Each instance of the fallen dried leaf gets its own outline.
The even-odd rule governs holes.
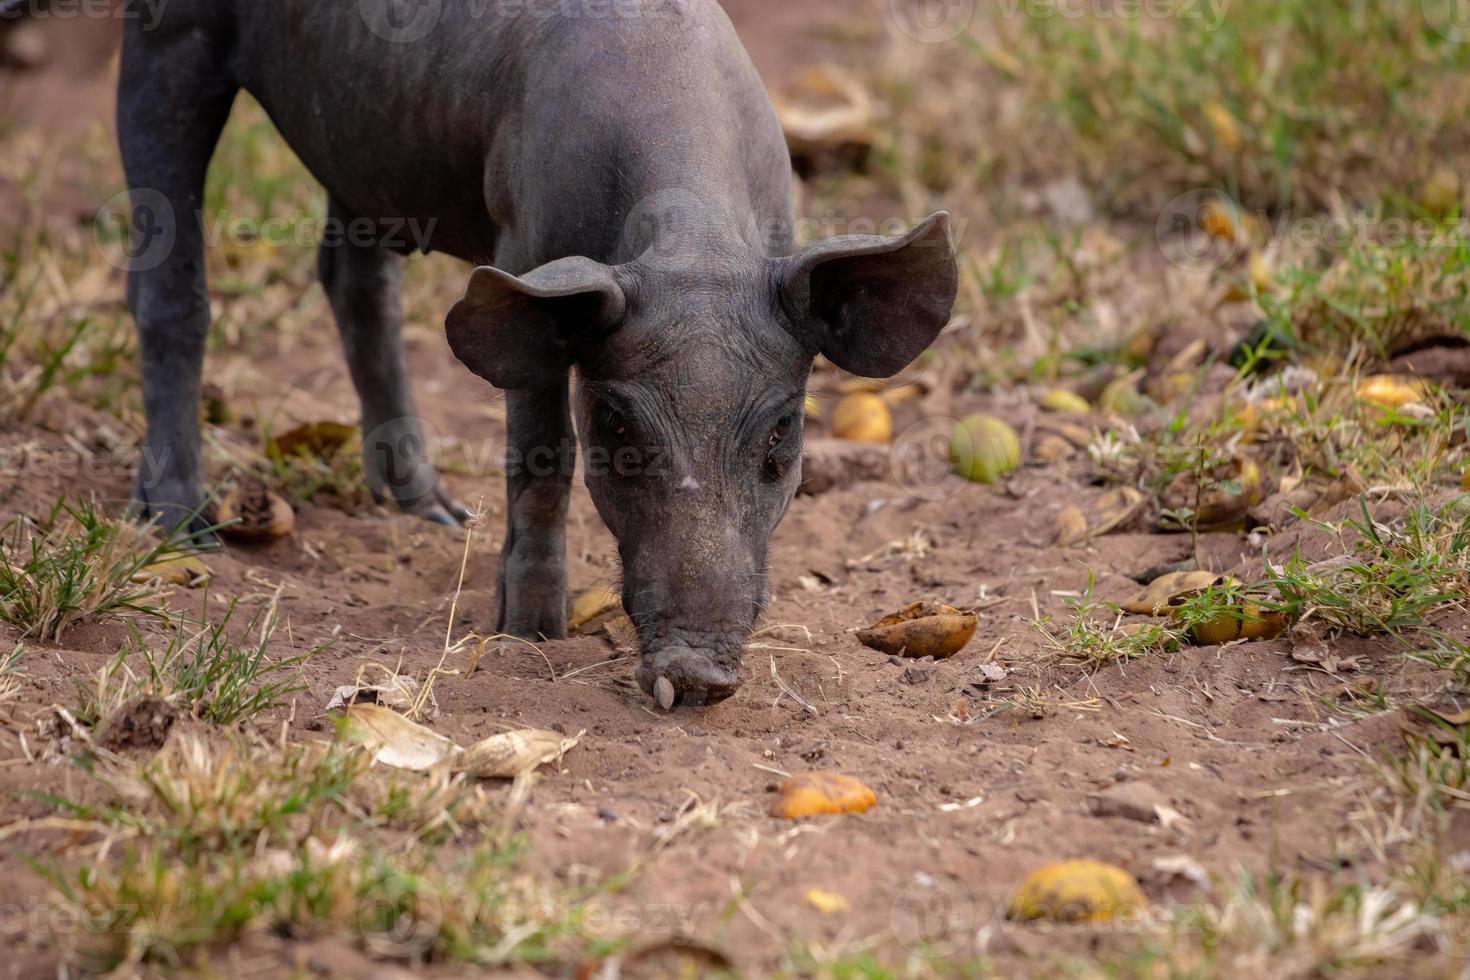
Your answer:
[[[528,729],[503,733],[489,737],[463,750],[454,763],[454,770],[467,772],[478,778],[514,778],[532,771],[549,762],[556,761],[579,742],[585,731],[580,732],[575,736],[566,736],[554,731]]]
[[[305,424],[269,440],[266,450],[273,456],[286,457],[297,455],[308,455],[324,459],[332,456],[356,442],[358,435],[358,427],[335,422],[325,421]]]
[[[452,741],[388,708],[370,704],[352,704],[347,707],[346,716],[349,731],[375,752],[373,761],[392,767],[421,772],[430,770],[456,755],[460,750]]]

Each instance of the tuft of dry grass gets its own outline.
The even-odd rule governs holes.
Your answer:
[[[176,533],[159,539],[151,526],[102,517],[88,501],[72,505],[60,500],[42,521],[16,517],[0,529],[0,619],[42,640],[57,640],[76,622],[113,616],[165,618],[164,598],[156,580],[142,573],[151,565],[191,550],[184,536]]]

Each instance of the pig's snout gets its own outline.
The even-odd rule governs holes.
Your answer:
[[[699,707],[713,705],[734,695],[739,683],[738,663],[728,663],[711,652],[680,644],[668,646],[645,654],[635,676],[643,690],[654,697],[666,711],[676,706]]]

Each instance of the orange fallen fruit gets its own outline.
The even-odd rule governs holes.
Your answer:
[[[973,637],[978,622],[975,613],[962,611],[948,605],[926,600],[912,603],[897,612],[881,619],[872,626],[856,633],[858,640],[866,646],[888,654],[916,658],[930,656],[940,659],[949,657],[960,651]]]
[[[818,815],[865,811],[877,802],[876,793],[860,781],[852,777],[832,772],[816,771],[793,775],[783,783],[769,810],[770,816],[787,819],[796,819]]]
[[[892,417],[887,404],[878,396],[870,392],[857,392],[843,397],[834,408],[832,418],[832,431],[836,438],[860,442],[887,443],[892,439]]]

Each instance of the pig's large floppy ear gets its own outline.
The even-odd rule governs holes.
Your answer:
[[[626,306],[625,295],[609,267],[584,257],[570,257],[553,261],[519,277],[488,266],[473,270],[464,296],[448,313],[445,324],[448,341],[456,357],[476,374],[502,389],[532,388],[553,380],[575,361],[577,343],[603,334],[621,322]]]
[[[781,263],[779,287],[782,301],[805,341],[839,367],[859,376],[881,378],[896,374],[931,344],[949,320],[957,291],[958,271],[954,249],[949,237],[949,214],[941,211],[923,220],[904,236],[892,237],[848,235],[817,242]]]

